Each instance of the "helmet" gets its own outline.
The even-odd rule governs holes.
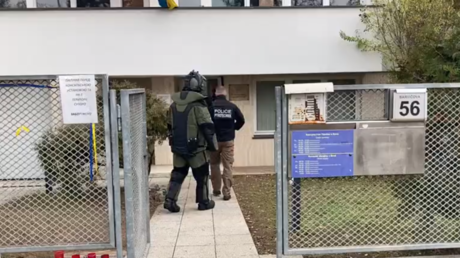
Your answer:
[[[196,73],[193,69],[186,77],[185,75],[184,86],[183,91],[192,91],[200,93],[204,95],[207,95],[207,82],[206,78],[197,72]]]

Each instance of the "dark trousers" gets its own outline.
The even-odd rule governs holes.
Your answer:
[[[194,177],[197,183],[196,190],[196,203],[205,203],[209,202],[209,189],[208,185],[209,175],[209,165],[210,164],[206,163],[201,166],[196,168],[192,168],[193,177]],[[188,174],[190,166],[187,165],[183,167],[174,167],[172,171],[167,193],[166,198],[172,200],[177,201],[181,188],[183,182]]]

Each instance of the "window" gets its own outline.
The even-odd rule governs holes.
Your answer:
[[[262,81],[256,83],[256,120],[257,118],[256,131],[259,132],[268,132],[270,133],[274,131],[276,126],[276,118],[275,116],[276,112],[275,89],[276,86],[281,86],[286,83],[283,81]],[[293,83],[315,83],[320,82],[320,80],[294,80]]]
[[[335,85],[352,85],[356,84],[356,80],[354,79],[339,79],[337,80],[330,80],[327,82],[331,82]]]
[[[215,7],[244,7],[244,0],[212,0],[212,6]]]
[[[122,0],[123,7],[135,7],[139,8],[140,7],[144,7],[144,0]]]
[[[37,8],[69,8],[71,7],[70,0],[36,0]]]
[[[219,86],[219,80],[214,78],[210,78],[212,79],[207,79],[207,86],[208,96],[214,96],[217,86]]]
[[[250,0],[251,7],[252,6],[282,6],[282,0]]]
[[[26,0],[0,0],[0,8],[26,8]]]
[[[275,116],[276,112],[275,91],[275,87],[284,85],[285,81],[261,81],[256,83],[256,131],[261,132],[271,132],[275,131],[276,123]]]
[[[360,0],[330,0],[330,5],[333,6],[355,6],[360,5]]]
[[[320,80],[293,80],[293,84],[302,83],[318,83],[322,81]]]
[[[179,6],[182,7],[200,7],[202,6],[201,1],[202,0],[179,0],[178,3]]]
[[[90,7],[102,7],[102,8],[106,7],[110,7],[110,0],[77,0],[77,7],[81,8]]]
[[[321,0],[292,0],[291,2],[292,6],[321,6],[323,5],[323,1]]]

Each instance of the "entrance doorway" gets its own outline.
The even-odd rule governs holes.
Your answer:
[[[218,76],[220,77],[207,77],[207,84],[208,96],[210,96],[213,98],[215,97],[215,93],[216,89],[219,85],[224,85],[223,80],[223,76]]]
[[[213,76],[205,76],[207,80],[207,94],[212,97],[215,95],[215,91],[218,85],[224,85],[223,78],[223,76],[217,76],[219,77]],[[175,92],[182,90],[182,89],[184,85],[184,79],[179,77],[176,77],[175,80]]]

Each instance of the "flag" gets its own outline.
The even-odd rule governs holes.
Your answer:
[[[177,7],[178,6],[175,1],[176,0],[158,0],[160,6],[164,8],[167,8],[171,10]]]

